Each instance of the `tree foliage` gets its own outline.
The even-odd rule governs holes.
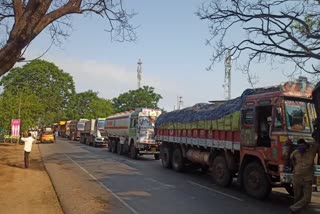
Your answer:
[[[29,128],[29,127],[37,125],[46,125],[51,124],[62,119],[66,119],[71,115],[68,115],[71,101],[75,95],[75,88],[72,76],[60,69],[52,63],[41,60],[36,60],[21,67],[14,68],[8,75],[2,77],[0,84],[3,88],[3,92],[0,98],[0,106],[2,106],[1,117],[2,117],[0,123],[8,124],[7,121],[18,117],[18,109],[20,109],[20,113],[22,124]]]
[[[158,103],[162,97],[161,95],[154,92],[154,88],[149,86],[143,86],[143,87],[136,90],[131,90],[125,93],[121,94],[117,97],[112,99],[113,104],[117,112],[127,111],[132,109],[141,107],[152,108],[158,109]]]
[[[128,13],[124,8],[122,0],[35,0],[1,0],[0,5],[0,76],[4,74],[10,70],[16,62],[20,60],[26,49],[30,44],[42,31],[47,30],[52,40],[52,43],[60,42],[62,38],[68,35],[68,29],[71,27],[70,16],[76,14],[95,14],[107,19],[108,28],[107,31],[110,32],[112,37],[120,41],[130,41],[135,39],[134,29],[129,23],[129,19],[136,15],[133,13]]]
[[[76,94],[75,99],[74,97],[74,102],[72,105],[72,114],[74,119],[87,118],[87,119],[100,118],[106,117],[112,114],[114,111],[111,101],[101,98],[98,97],[98,93],[91,90],[89,90],[84,92]]]
[[[201,19],[209,21],[210,37],[207,42],[214,48],[211,67],[216,62],[222,60],[228,51],[234,59],[238,59],[241,55],[248,56],[248,60],[244,64],[244,70],[249,72],[251,62],[262,62],[278,59],[283,62],[293,62],[297,70],[301,70],[312,73],[319,73],[320,47],[320,15],[319,11],[320,7],[319,0],[218,0],[213,0],[202,5],[197,13]]]

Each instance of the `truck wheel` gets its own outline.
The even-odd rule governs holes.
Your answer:
[[[112,149],[112,153],[116,153],[117,151],[117,145],[116,141],[112,141],[111,146],[112,144],[111,151]]]
[[[170,168],[172,167],[172,163],[171,162],[172,156],[168,147],[167,146],[163,146],[161,150],[161,158],[162,166],[165,168]]]
[[[154,154],[154,156],[155,160],[159,160],[160,158],[160,154]]]
[[[285,182],[284,187],[289,194],[290,196],[294,196],[293,184],[287,183],[286,184]]]
[[[230,170],[228,168],[227,163],[224,157],[223,156],[219,156],[215,158],[213,162],[211,172],[211,176],[216,184],[220,186],[225,187],[230,186],[230,185],[232,182],[232,178]]]
[[[133,143],[130,145],[130,157],[133,159],[137,159],[137,156],[138,152]]]
[[[119,141],[117,144],[117,153],[118,155],[122,155],[123,153],[123,146]]]
[[[184,167],[184,162],[182,154],[180,148],[175,148],[173,153],[172,156],[172,167],[175,171],[180,172],[182,172]]]
[[[259,163],[255,162],[251,162],[245,167],[243,177],[243,182],[244,188],[248,195],[255,198],[260,199],[265,199],[269,194],[271,190],[271,186],[270,184],[263,168]]]

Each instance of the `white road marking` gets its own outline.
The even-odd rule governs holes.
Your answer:
[[[145,178],[145,180],[148,180],[159,184],[166,187],[173,188],[177,188],[173,185],[171,185],[169,184],[163,183],[155,179],[151,178]]]
[[[82,170],[87,174],[93,179],[101,186],[110,193],[117,199],[126,207],[133,213],[135,214],[139,214],[140,213],[136,211],[136,210],[123,200],[116,194],[110,189],[101,182],[94,176],[81,166],[75,161],[70,157],[68,155],[64,154],[65,156],[75,164]]]
[[[196,186],[212,191],[223,195],[234,199],[240,201],[244,202],[243,201],[241,198],[240,198],[233,196],[217,190],[210,188],[206,186],[204,186],[200,184],[196,183],[192,181],[186,181],[189,183]]]

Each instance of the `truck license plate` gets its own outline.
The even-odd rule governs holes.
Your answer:
[[[156,148],[151,148],[151,152],[156,152]]]

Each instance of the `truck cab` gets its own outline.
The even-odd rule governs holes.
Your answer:
[[[293,192],[292,188],[293,176],[293,168],[290,161],[290,155],[296,149],[298,140],[302,139],[311,144],[315,143],[312,134],[314,130],[312,123],[316,118],[316,111],[314,103],[311,97],[313,86],[304,79],[300,79],[300,82],[288,82],[280,86],[280,88],[270,88],[270,92],[261,94],[257,93],[247,97],[243,105],[241,116],[241,153],[240,151],[241,166],[245,166],[247,162],[255,158],[263,165],[263,168],[267,174],[271,186],[281,186],[286,188],[289,193]],[[320,188],[319,177],[320,175],[318,171],[319,158],[315,158],[315,180],[314,184]],[[252,183],[250,186],[259,185],[258,183]]]

